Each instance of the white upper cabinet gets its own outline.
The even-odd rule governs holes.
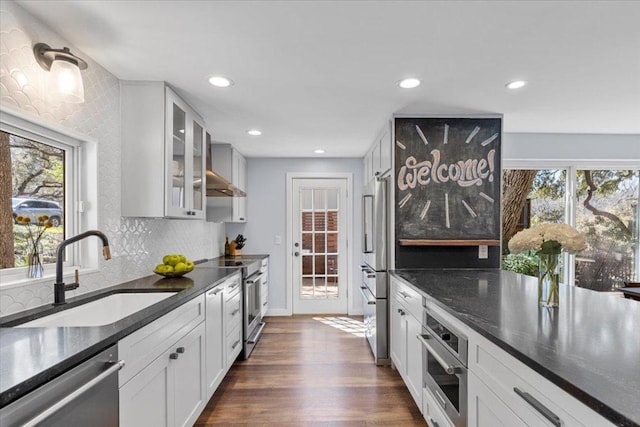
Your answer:
[[[163,82],[126,82],[121,82],[122,108],[122,215],[133,217],[158,217],[200,219],[205,217],[205,188],[203,180],[205,176],[205,127],[203,119],[169,87]]]
[[[364,175],[365,183],[378,176],[383,176],[389,172],[392,168],[392,161],[393,157],[392,152],[393,147],[392,143],[391,128],[391,121],[388,121],[378,134],[372,145],[365,156],[363,163]]]
[[[212,143],[211,150],[212,167],[213,171],[230,181],[232,185],[246,193],[247,181],[247,162],[240,152],[231,145],[223,143]],[[246,209],[247,197],[233,196],[235,197],[207,197],[207,210],[206,217],[208,221],[219,222],[224,222],[243,223],[247,221],[247,211]]]

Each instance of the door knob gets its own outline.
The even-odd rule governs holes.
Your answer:
[[[294,245],[295,247],[299,247],[299,243],[297,242],[295,242]]]
[[[297,257],[301,254],[300,253],[296,251],[295,253],[294,251],[294,255]]]

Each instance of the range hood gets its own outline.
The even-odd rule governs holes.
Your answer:
[[[211,170],[210,165],[207,163],[206,174],[206,197],[245,197],[246,193],[234,186],[222,176]]]
[[[236,187],[223,176],[213,171],[212,164],[212,151],[211,142],[207,140],[206,145],[206,197],[245,197],[246,193]]]

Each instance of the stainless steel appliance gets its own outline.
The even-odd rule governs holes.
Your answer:
[[[468,350],[466,337],[426,307],[424,313],[423,332],[418,338],[423,343],[424,385],[433,395],[454,426],[458,427],[467,427],[467,358]]]
[[[21,426],[34,426],[38,425],[56,427],[73,426],[111,427],[119,425],[118,371],[124,366],[124,362],[118,360],[117,347],[114,345],[95,356],[0,410],[0,425],[4,427]]]
[[[217,266],[221,268],[240,268],[242,272],[243,291],[243,350],[242,357],[247,360],[260,337],[266,324],[262,321],[261,306],[261,286],[264,273],[261,268],[261,264],[262,257],[258,258],[246,256],[226,258],[224,257],[217,258],[218,263]]]
[[[363,219],[362,223],[363,247],[362,282],[361,289],[366,337],[373,353],[376,364],[385,365],[390,363],[389,354],[388,288],[389,284],[388,276],[389,240],[389,179],[379,177],[371,181],[365,190],[362,202]]]

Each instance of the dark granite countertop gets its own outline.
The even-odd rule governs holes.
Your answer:
[[[442,269],[438,270],[398,270],[391,273],[413,286],[431,302],[445,310],[531,368],[615,424],[621,426],[639,426],[640,420],[640,303],[584,289],[561,285],[559,309],[552,311],[537,308],[537,279],[499,270]]]
[[[68,304],[62,307],[55,307],[51,305],[38,307],[0,318],[0,407],[4,406],[82,362],[147,324],[219,284],[227,277],[241,270],[237,269],[221,269],[216,267],[212,260],[197,265],[193,271],[180,278],[163,278],[157,275],[149,276],[81,295],[67,300]],[[13,328],[9,327],[111,294],[121,292],[177,292],[176,294],[119,321],[108,325],[97,327],[53,327]]]

